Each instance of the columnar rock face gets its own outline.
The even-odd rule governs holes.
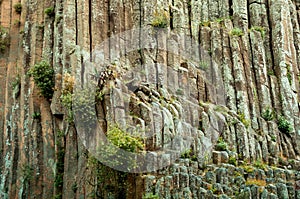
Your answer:
[[[15,0],[1,0],[0,5],[0,78],[0,198],[140,198],[152,195],[163,198],[300,198],[300,50],[300,0],[295,0],[130,0],[117,1],[85,0],[46,1],[26,0],[19,2]],[[161,154],[155,150],[176,146],[184,146],[183,140],[175,138],[178,134],[191,138],[191,143],[175,163],[152,173],[120,175],[96,161],[85,147],[86,143],[80,137],[72,115],[72,89],[76,73],[84,68],[86,62],[97,58],[93,57],[98,49],[108,62],[100,73],[101,81],[97,81],[100,91],[95,105],[97,120],[104,129],[109,126],[108,121],[113,121],[123,127],[149,129],[155,134],[143,140],[146,150],[151,151],[153,160]],[[151,42],[148,48],[131,51],[117,48],[126,41],[136,37],[140,32],[102,44],[109,38],[125,31],[139,28],[150,30],[142,36],[149,38],[153,35],[161,39]],[[54,71],[54,93],[48,99],[42,95],[42,87],[34,80],[32,67],[44,59]],[[190,54],[196,53],[201,59],[196,63],[182,56],[185,52],[178,51],[183,45]],[[172,155],[167,154],[160,160],[148,165],[149,170],[174,159]],[[129,81],[136,78],[143,80],[143,84],[137,86]],[[111,60],[115,53],[125,55],[118,60]],[[96,145],[97,140],[86,134],[88,141]],[[170,46],[170,39],[177,42],[177,47]],[[136,89],[127,89],[131,85]],[[124,96],[129,96],[127,102]],[[192,42],[197,41],[199,46]]]

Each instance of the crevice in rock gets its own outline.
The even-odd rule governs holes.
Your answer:
[[[273,71],[274,73],[274,69],[275,61],[274,54],[273,39],[272,30],[273,30],[272,26],[271,17],[269,1],[267,0],[265,5],[266,5],[267,18],[268,22],[269,32],[269,42],[271,59],[272,63],[271,62],[271,67],[268,67],[268,69]],[[275,104],[274,99],[276,99],[272,92],[270,92],[271,97],[271,101],[272,107],[275,107]],[[271,80],[268,74],[269,86],[270,84],[270,90],[272,90],[276,88],[272,88]]]
[[[78,5],[77,0],[75,0],[75,44],[78,45]]]
[[[170,6],[169,7],[170,22],[170,29],[173,30],[174,28],[174,23],[173,19],[174,21],[173,17],[174,17],[172,8],[174,6],[174,0],[172,0],[171,5],[172,3],[172,7]]]
[[[233,0],[229,0],[229,16],[233,16],[233,10],[232,5],[233,7]]]
[[[187,4],[188,12],[188,17],[189,29],[189,33],[191,37],[192,35],[192,4],[191,0],[188,0]]]
[[[92,43],[93,45],[92,30],[92,14],[93,10],[92,9],[92,0],[89,0],[88,3],[89,3],[88,8],[89,6],[89,20],[88,18],[89,24],[89,48],[90,58],[89,58],[92,63],[92,54],[93,48]],[[110,10],[109,8],[108,11]]]

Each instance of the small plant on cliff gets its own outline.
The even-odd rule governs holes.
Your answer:
[[[246,182],[246,185],[250,186],[253,185],[262,186],[266,186],[266,181],[264,180],[256,179],[252,179],[248,178]]]
[[[16,3],[14,6],[15,12],[19,14],[22,12],[22,4],[20,3]]]
[[[283,133],[288,133],[292,131],[292,128],[290,122],[288,122],[286,118],[282,116],[280,116],[277,123],[278,127],[279,130]]]
[[[232,165],[237,166],[237,162],[236,157],[232,156],[230,156],[229,159],[228,163]]]
[[[239,28],[234,28],[228,33],[233,36],[238,36],[239,37],[244,35],[244,32]]]
[[[45,14],[49,17],[54,17],[55,15],[55,11],[54,7],[50,7],[46,8],[44,12],[45,12]]]
[[[262,113],[262,118],[267,121],[270,121],[274,119],[274,111],[268,108]]]
[[[156,28],[166,28],[168,25],[169,16],[167,12],[162,10],[160,11],[155,11],[154,13],[154,17],[151,23],[151,27],[152,26]]]
[[[263,39],[265,36],[265,28],[260,26],[254,26],[249,30],[252,31],[254,30],[260,32]]]
[[[265,170],[267,169],[267,165],[261,161],[260,160],[256,160],[258,161],[254,162],[253,166],[260,169]]]
[[[63,83],[62,94],[60,98],[63,106],[67,109],[68,117],[67,119],[69,123],[73,122],[72,101],[73,103],[73,92],[74,82],[75,80],[73,75],[72,77],[69,73],[65,73],[63,76]]]
[[[159,196],[156,194],[151,193],[147,193],[141,198],[144,199],[159,199]]]
[[[194,153],[192,149],[187,149],[189,150],[184,151],[181,155],[180,157],[186,159],[191,159],[193,161],[197,161],[197,157]]]
[[[211,23],[210,21],[202,21],[200,24],[200,26],[205,27],[210,27]]]
[[[141,151],[144,149],[144,145],[143,141],[139,138],[133,136],[117,126],[110,126],[108,129],[107,134],[107,138],[117,147],[130,152],[136,152]]]
[[[44,61],[41,61],[33,66],[29,71],[29,75],[32,76],[35,83],[39,88],[41,90],[41,94],[47,99],[51,99],[54,91],[53,89],[55,84],[54,81],[54,71],[48,62]]]
[[[5,50],[9,44],[9,36],[6,29],[1,26],[0,27],[0,52],[3,53],[4,53]]]
[[[35,119],[40,119],[41,117],[41,113],[39,112],[35,112],[32,114],[32,118]]]
[[[238,117],[241,122],[241,124],[242,122],[247,129],[250,125],[250,121],[246,119],[245,114],[243,113],[238,113]]]
[[[222,137],[221,136],[218,140],[217,145],[216,143],[215,149],[219,151],[226,151],[228,148],[228,144],[224,141]]]

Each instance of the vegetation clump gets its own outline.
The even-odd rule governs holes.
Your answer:
[[[22,10],[22,4],[20,3],[16,3],[14,6],[15,12],[19,14],[21,14]]]
[[[167,12],[163,11],[157,11],[154,13],[154,17],[151,23],[151,27],[152,26],[156,28],[166,28],[168,26],[169,16]]]
[[[181,155],[180,157],[186,159],[191,159],[193,161],[197,161],[197,157],[194,153],[192,149],[187,149],[189,150],[184,151]]]
[[[266,181],[265,180],[255,179],[247,179],[246,184],[247,185],[249,186],[250,185],[265,186],[266,186]]]
[[[239,37],[244,35],[244,32],[239,28],[233,28],[229,33],[230,35]]]
[[[54,7],[50,7],[46,8],[44,12],[45,12],[45,14],[49,17],[54,17],[55,15],[55,11]]]
[[[267,108],[262,114],[262,118],[266,121],[270,121],[274,119],[274,111],[270,110],[272,109]]]
[[[0,27],[0,52],[3,53],[5,52],[5,50],[9,44],[9,36],[5,28],[1,26]]]
[[[290,123],[290,122],[287,121],[286,118],[285,118],[282,116],[280,116],[278,120],[277,126],[278,124],[278,129],[283,133],[288,133],[292,131],[292,127]]]
[[[68,117],[67,119],[69,123],[73,122],[72,102],[73,100],[73,90],[75,78],[68,73],[65,73],[63,77],[63,83],[62,94],[60,98],[63,106],[67,109]]]
[[[260,32],[263,39],[265,36],[265,31],[266,31],[264,27],[258,26],[254,26],[249,30],[252,31],[254,30]]]
[[[144,148],[144,144],[142,140],[140,138],[132,136],[132,135],[122,129],[117,126],[110,126],[108,129],[107,134],[107,138],[117,147],[130,152],[138,152],[143,150]]]
[[[147,193],[141,198],[144,199],[159,199],[159,196],[156,194],[151,193]]]
[[[52,67],[51,67],[49,63],[43,60],[43,61],[40,62],[34,65],[29,71],[29,75],[31,75],[32,76],[35,83],[39,88],[41,92],[42,95],[47,99],[51,99],[53,95],[55,82],[54,81],[54,71]]]
[[[217,145],[216,143],[215,149],[218,151],[226,151],[228,148],[228,144],[224,141],[222,137],[221,136],[218,140]]]

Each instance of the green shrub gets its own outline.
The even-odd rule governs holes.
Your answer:
[[[108,129],[107,134],[107,138],[117,147],[130,152],[135,152],[142,151],[144,148],[144,144],[142,140],[140,138],[136,137],[135,137],[121,129],[117,126],[110,126]]]
[[[288,133],[292,131],[292,128],[290,122],[287,121],[286,118],[285,118],[282,116],[280,116],[278,120],[277,126],[278,124],[278,129],[283,133]]]
[[[22,4],[20,3],[16,3],[14,6],[15,12],[19,14],[22,12]]]
[[[167,13],[164,11],[157,11],[154,13],[154,17],[151,23],[151,26],[158,28],[166,28],[168,25],[168,21],[169,17]]]
[[[45,14],[49,17],[54,17],[55,15],[55,11],[54,7],[50,7],[46,8],[44,12],[45,12]]]
[[[274,111],[273,111],[268,108],[262,113],[262,118],[267,121],[270,121],[274,119]]]
[[[233,36],[238,36],[239,37],[244,35],[244,33],[241,29],[237,28],[234,28],[228,33]]]
[[[29,75],[31,75],[32,76],[35,83],[39,88],[41,90],[41,94],[47,99],[51,99],[53,95],[54,89],[53,91],[55,83],[54,82],[54,71],[48,62],[44,61],[41,61],[33,66],[29,71]]]
[[[221,136],[218,140],[217,145],[216,143],[215,149],[218,151],[226,151],[228,148],[228,144],[224,141],[222,137]]]

